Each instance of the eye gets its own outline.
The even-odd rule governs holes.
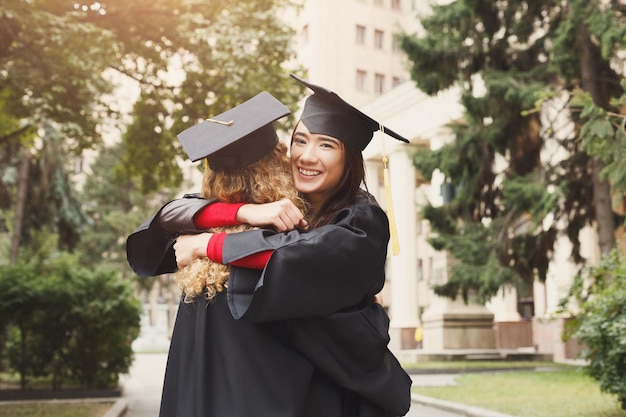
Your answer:
[[[338,149],[340,146],[339,142],[335,140],[327,139],[323,139],[320,143],[320,147],[327,149]]]

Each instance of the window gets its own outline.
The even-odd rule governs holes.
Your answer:
[[[366,87],[367,75],[366,71],[361,70],[357,70],[356,73],[356,90],[362,92],[366,91]]]
[[[391,48],[394,53],[400,51],[400,47],[398,37],[396,36],[392,36],[392,39]]]
[[[378,49],[383,49],[384,41],[384,32],[381,30],[375,30],[374,35],[374,46]]]
[[[401,0],[392,0],[391,3],[391,7],[393,10],[400,11],[401,9]]]
[[[377,74],[379,73],[375,74],[375,92],[376,94],[380,94],[384,93],[385,77],[383,74]]]
[[[356,28],[356,44],[359,45],[364,45],[365,43],[366,30],[365,26],[357,25]]]
[[[401,80],[400,77],[394,76],[392,79],[392,88],[394,88],[401,84]]]

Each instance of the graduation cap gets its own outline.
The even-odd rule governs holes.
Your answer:
[[[232,169],[244,167],[261,159],[275,147],[279,139],[272,123],[276,120],[291,113],[288,108],[267,92],[262,92],[247,101],[227,111],[187,129],[177,135],[184,149],[191,161],[197,161],[206,157],[211,169]]]
[[[365,114],[346,102],[335,93],[323,87],[312,84],[293,74],[289,75],[315,92],[307,98],[301,117],[303,123],[311,133],[324,134],[335,138],[362,151],[366,148],[373,137],[373,133],[379,130],[398,140],[409,144],[408,140]]]

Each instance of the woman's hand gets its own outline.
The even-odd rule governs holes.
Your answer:
[[[173,247],[175,252],[176,260],[178,268],[180,269],[191,263],[194,260],[199,258],[206,257],[206,252],[209,241],[213,233],[208,233],[204,233],[189,235],[182,235],[178,236]]]
[[[271,226],[277,231],[280,232],[290,231],[298,227],[307,227],[307,223],[304,219],[304,216],[291,200],[287,199],[282,199],[275,202],[260,204],[245,204],[237,211],[236,220],[241,223],[245,223],[256,227]]]

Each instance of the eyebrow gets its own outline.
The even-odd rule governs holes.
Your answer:
[[[343,142],[340,140],[331,136],[329,136],[321,134],[317,134],[319,138],[320,141],[327,142],[340,146],[343,146]],[[292,139],[299,136],[306,138],[307,138],[311,135],[313,135],[313,133],[308,133],[300,131],[294,131],[292,134]]]

